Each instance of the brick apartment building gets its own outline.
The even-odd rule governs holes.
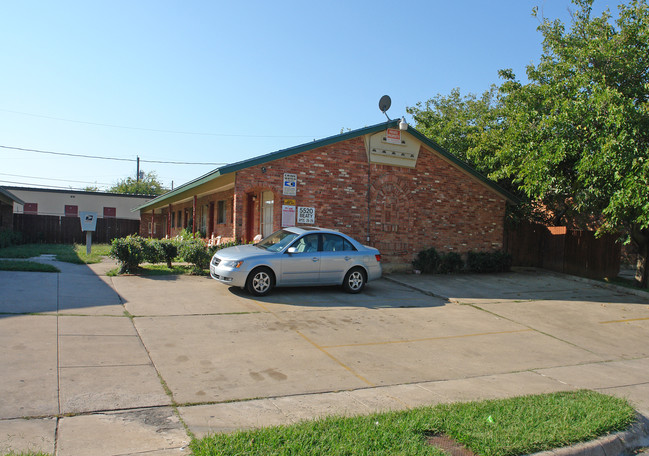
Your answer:
[[[514,197],[411,127],[404,131],[399,130],[398,121],[394,120],[246,160],[219,168],[154,199],[139,207],[141,215],[140,235],[156,237],[173,236],[185,227],[206,237],[250,242],[258,235],[265,236],[284,226],[313,225],[336,229],[380,250],[389,270],[406,268],[420,250],[431,247],[443,252],[494,251],[503,247],[505,205],[514,201]]]

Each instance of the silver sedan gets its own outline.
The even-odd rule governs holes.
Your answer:
[[[311,227],[292,227],[279,230],[257,243],[226,248],[216,252],[210,262],[211,277],[222,283],[243,288],[255,296],[267,295],[274,287],[287,286],[341,285],[348,293],[359,293],[368,281],[380,278],[382,273],[380,252],[375,248],[364,246],[352,238],[337,231]]]

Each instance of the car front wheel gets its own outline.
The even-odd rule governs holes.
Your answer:
[[[269,268],[263,267],[253,270],[248,276],[245,287],[248,292],[255,296],[265,296],[271,291],[274,286],[275,281],[273,272]]]
[[[366,282],[365,272],[360,268],[354,268],[349,270],[345,276],[343,283],[343,287],[347,293],[358,293],[363,290]]]

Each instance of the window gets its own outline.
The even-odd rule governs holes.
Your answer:
[[[66,217],[77,217],[78,215],[78,206],[76,205],[65,205],[64,208],[64,212]]]
[[[116,216],[116,208],[112,207],[104,207],[103,210],[103,217],[106,218],[115,218]]]
[[[296,248],[296,252],[299,253],[306,252],[304,253],[316,252],[319,250],[318,246],[319,238],[318,240],[319,234],[309,234],[304,236],[297,241],[291,246]]]
[[[226,208],[226,201],[218,201],[217,208],[217,224],[225,224],[226,222],[227,213]]]
[[[175,226],[175,217],[176,213],[175,212],[171,212],[170,214],[170,218],[171,228],[174,228]]]
[[[332,234],[324,234],[323,247],[323,251],[351,251],[356,250],[352,244],[347,240],[340,236]]]
[[[38,210],[38,203],[25,203],[23,208],[23,212],[26,214],[37,214]]]
[[[179,211],[177,213],[177,226],[178,228],[182,228],[182,213],[183,212]]]

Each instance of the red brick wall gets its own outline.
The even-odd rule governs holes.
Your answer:
[[[205,234],[208,239],[213,235],[214,237],[221,236],[223,242],[234,239],[233,232],[234,209],[233,204],[234,189],[211,194],[198,198],[196,202],[196,232],[200,231],[202,227],[201,225],[202,213],[206,213]],[[167,231],[169,237],[177,236],[186,226],[189,229],[192,224],[192,218],[193,200],[183,202],[171,205],[171,210],[175,215],[175,222],[173,227]],[[163,225],[167,226],[168,222],[169,207],[165,207],[160,209],[156,209],[156,222],[160,228],[154,237],[162,237]],[[141,214],[140,236],[149,237],[148,224],[151,220],[151,213]],[[226,209],[226,218],[225,223],[217,223],[218,215],[218,201],[225,201]],[[214,204],[213,223],[212,222],[213,231],[208,233],[210,224],[209,217],[209,207],[212,202]],[[181,216],[179,220],[178,213],[180,210]]]
[[[274,224],[276,229],[280,229],[282,200],[286,198],[295,199],[297,206],[315,207],[315,225],[339,230],[354,237],[363,243],[379,247],[388,263],[410,263],[419,251],[432,246],[441,252],[454,251],[462,254],[472,250],[489,251],[502,249],[505,199],[433,152],[422,147],[415,169],[371,164],[370,171],[369,243],[367,239],[368,231],[368,164],[363,138],[356,138],[242,170],[237,173],[235,188],[234,226],[237,238],[253,237],[255,233],[248,233],[245,221],[248,201],[247,194],[270,190],[275,193]],[[282,195],[283,173],[295,173],[298,177],[296,197]],[[260,223],[256,220],[256,230]]]
[[[164,237],[164,231],[166,223],[166,216],[162,215],[157,209],[154,218],[151,213],[142,213],[140,217],[140,222],[139,235],[143,237],[161,238]],[[152,217],[154,222],[152,224]]]

